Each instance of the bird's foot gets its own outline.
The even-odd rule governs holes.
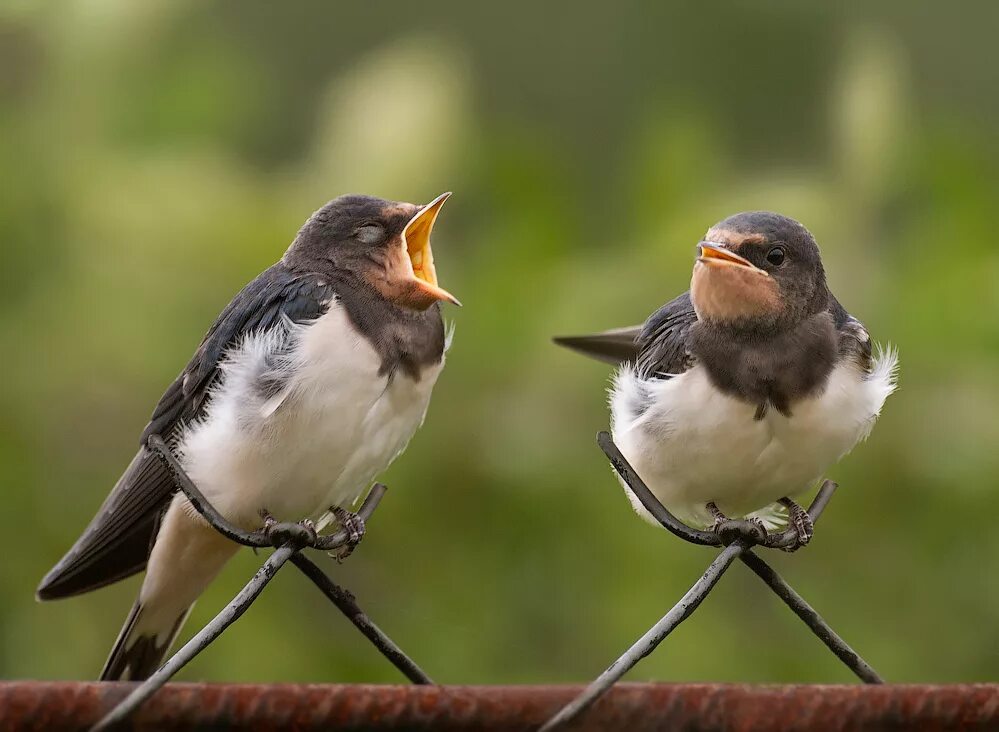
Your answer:
[[[347,542],[338,551],[330,554],[336,559],[338,563],[342,563],[346,558],[350,556],[363,538],[366,530],[365,522],[362,517],[339,506],[330,507],[331,512],[348,534]]]
[[[305,519],[297,523],[281,523],[266,509],[262,509],[258,512],[263,520],[261,531],[266,536],[277,546],[290,541],[297,543],[303,546],[314,546],[318,539],[318,531],[312,519]]]
[[[319,534],[314,522],[310,519],[304,519],[298,523],[305,531],[309,540],[308,545],[313,545],[318,541]]]
[[[739,539],[745,539],[755,544],[765,544],[769,535],[765,525],[759,518],[755,517],[743,519],[731,519],[718,509],[717,505],[713,502],[709,502],[705,506],[715,520],[711,530],[717,534],[724,544],[728,545]]]
[[[792,499],[785,497],[777,501],[788,509],[788,522],[795,530],[797,536],[794,543],[782,548],[785,552],[793,552],[809,544],[814,532],[813,520],[806,510]]]
[[[261,530],[265,535],[269,535],[278,523],[277,519],[265,508],[263,508],[258,511],[258,515],[263,519],[263,524]]]

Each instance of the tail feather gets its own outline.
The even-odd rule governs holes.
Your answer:
[[[119,680],[144,680],[160,667],[167,652],[174,641],[189,613],[190,608],[186,608],[171,624],[160,627],[149,627],[143,621],[143,605],[137,601],[133,606],[112,649],[101,673],[100,680],[104,681]]]
[[[196,514],[182,495],[177,495],[166,512],[149,558],[146,574],[136,603],[128,616],[101,674],[101,680],[145,679],[159,667],[187,617],[191,607],[239,546],[218,533]]]

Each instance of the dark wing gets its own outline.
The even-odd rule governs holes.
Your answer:
[[[642,331],[642,326],[631,326],[583,336],[560,336],[552,339],[555,343],[575,351],[583,355],[608,363],[617,364],[634,360],[638,353],[638,347],[637,340]]]
[[[171,438],[179,425],[191,422],[202,414],[206,399],[219,374],[219,366],[226,351],[245,334],[274,327],[285,316],[295,323],[315,320],[324,313],[334,293],[327,279],[311,274],[292,273],[279,262],[249,283],[228,305],[208,332],[191,361],[162,397],[141,437],[143,446],[151,435],[158,434],[165,439]]]
[[[870,373],[873,365],[872,342],[868,332],[861,322],[849,314],[835,298],[831,296],[831,302],[830,309],[839,338],[839,357],[853,359],[864,373]]]
[[[687,340],[690,328],[697,318],[688,293],[684,293],[665,305],[648,318],[643,325],[615,329],[591,335],[577,336],[562,336],[554,338],[554,342],[589,357],[616,365],[629,362],[635,365],[640,378],[649,378],[655,375],[678,374],[689,368],[690,360],[687,351]]]
[[[43,579],[37,591],[38,599],[54,599],[78,594],[115,582],[144,568],[161,514],[176,488],[166,468],[157,456],[145,447],[150,435],[159,434],[167,441],[176,436],[179,427],[196,419],[203,414],[209,394],[220,373],[219,366],[229,348],[247,333],[272,327],[285,317],[294,322],[312,321],[324,313],[335,294],[329,281],[317,275],[290,272],[281,262],[260,275],[235,296],[208,332],[194,356],[177,379],[166,390],[142,435],[140,449],[92,521],[68,553]]]
[[[685,292],[662,307],[647,320],[638,339],[639,353],[635,364],[638,377],[645,379],[660,376],[676,375],[685,372],[691,365],[692,359],[688,351],[688,341],[691,328],[697,321],[697,316],[690,298],[689,292]]]

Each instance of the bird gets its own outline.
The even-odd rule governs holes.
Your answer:
[[[82,594],[146,570],[139,594],[100,675],[102,680],[147,678],[162,662],[196,600],[239,547],[212,528],[177,489],[168,469],[147,443],[159,434],[207,500],[232,524],[249,532],[279,520],[313,523],[334,516],[350,533],[352,549],[363,534],[363,521],[348,508],[402,451],[422,423],[454,331],[443,323],[440,302],[461,303],[438,284],[430,241],[431,232],[449,192],[422,206],[361,195],[342,195],[309,216],[280,260],[246,285],[221,312],[186,367],[164,393],[142,434],[138,452],[75,544],[42,580],[35,594],[42,601]]]
[[[557,344],[617,366],[610,389],[611,433],[615,444],[655,496],[675,516],[692,527],[717,530],[731,518],[745,518],[765,534],[791,523],[799,534],[790,551],[809,543],[813,529],[809,515],[793,498],[813,487],[828,469],[869,435],[884,403],[897,386],[898,353],[891,347],[875,347],[865,326],[842,306],[829,289],[816,239],[799,221],[767,210],[734,214],[711,227],[698,244],[689,289],[658,309],[643,324],[589,335],[554,338]],[[654,519],[630,491],[625,490],[638,514],[654,523]]]

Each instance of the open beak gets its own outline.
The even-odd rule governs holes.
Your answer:
[[[707,265],[718,265],[739,266],[746,267],[766,276],[770,276],[766,271],[756,267],[748,260],[723,246],[709,242],[703,241],[698,243],[700,253],[697,261]]]
[[[420,210],[406,225],[402,234],[403,243],[406,249],[418,287],[433,300],[444,300],[461,307],[461,303],[453,295],[438,286],[430,240],[432,229],[444,202],[450,197],[451,193],[446,191]]]

